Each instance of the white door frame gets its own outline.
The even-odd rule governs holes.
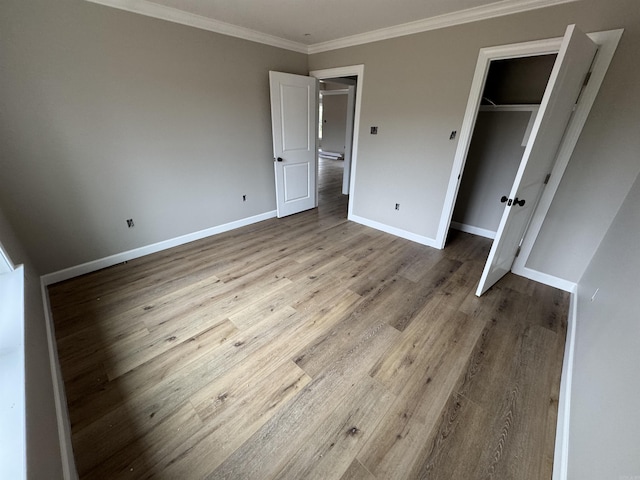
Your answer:
[[[342,191],[343,194],[349,194],[352,159],[352,150],[354,138],[354,124],[355,94],[357,87],[350,84],[347,89],[348,90],[346,120],[345,144],[344,165],[344,169]]]
[[[590,81],[582,93],[573,115],[570,120],[556,158],[549,182],[534,213],[523,243],[520,254],[512,268],[513,272],[526,277],[567,290],[572,288],[573,284],[559,282],[553,277],[545,276],[525,267],[527,261],[565,170],[615,51],[623,31],[623,29],[587,34],[599,47],[591,71]],[[558,53],[563,37],[549,39],[480,49],[478,58],[452,169],[436,239],[437,248],[444,248],[473,131],[481,101],[482,94],[491,61],[496,60]]]
[[[353,125],[353,139],[351,159],[351,166],[349,178],[349,186],[348,219],[352,219],[355,194],[355,182],[358,147],[360,124],[360,118],[362,98],[362,91],[364,71],[364,66],[363,64],[311,71],[309,75],[318,79],[326,79],[353,76],[357,77],[355,105],[355,111]]]

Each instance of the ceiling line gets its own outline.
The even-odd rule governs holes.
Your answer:
[[[276,47],[301,53],[312,54],[389,39],[442,28],[538,9],[561,4],[573,2],[578,0],[503,0],[498,2],[389,27],[311,45],[307,45],[243,27],[144,0],[84,0],[90,2],[172,22]]]
[[[145,0],[84,0],[86,1],[159,19],[214,32],[251,41],[298,52],[303,53],[308,53],[308,46],[304,44],[253,30],[214,19],[158,4]]]
[[[311,45],[308,48],[308,53],[312,54],[394,38],[482,20],[538,9],[561,4],[573,2],[578,0],[505,0],[499,2],[450,13],[363,33]]]

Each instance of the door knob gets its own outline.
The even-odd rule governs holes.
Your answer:
[[[525,204],[525,200],[523,199],[518,199],[517,196],[514,200],[514,205],[524,206]]]
[[[508,198],[508,197],[503,195],[500,200],[501,203],[503,203],[507,202]]]
[[[279,162],[283,162],[283,158],[279,157],[277,157],[277,161]]]

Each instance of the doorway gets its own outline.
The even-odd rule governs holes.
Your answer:
[[[542,55],[518,58],[495,60],[491,62],[482,95],[481,103],[474,129],[461,182],[452,217],[451,228],[494,240],[505,204],[502,199],[508,196],[514,182],[557,54]]]
[[[276,202],[276,214],[278,218],[318,207],[318,136],[319,126],[318,99],[318,79],[353,77],[359,87],[355,89],[353,133],[347,137],[352,140],[352,147],[344,151],[351,151],[351,166],[349,174],[344,176],[349,183],[348,208],[347,219],[352,219],[355,171],[358,147],[358,138],[362,91],[363,65],[358,65],[311,72],[310,76],[306,76],[274,71],[269,71],[269,82],[271,106],[273,150]]]
[[[536,134],[540,131],[553,132],[554,140],[528,144],[524,157],[531,157],[533,146],[534,157],[547,158],[529,173],[524,165],[519,170],[507,203],[519,206],[504,210],[496,238],[507,232],[509,251],[504,250],[505,244],[499,241],[494,242],[478,290],[478,295],[509,270],[526,277],[571,292],[573,287],[570,282],[528,269],[525,265],[564,172],[622,34],[622,30],[592,33],[585,36],[574,26],[568,26],[565,37],[486,48],[480,50],[451,174],[436,240],[437,248],[444,248],[476,120],[479,113],[486,80],[490,65],[493,61],[559,53],[558,70],[554,67],[549,84],[556,83],[569,72],[571,76],[572,91],[563,88],[543,100],[543,111],[552,105],[552,111],[562,104],[563,113],[547,120],[544,115],[537,115],[533,129]],[[578,65],[573,61],[560,60],[560,56],[566,56],[568,49],[584,51],[590,40],[598,49],[589,69],[589,60],[581,60],[580,72],[571,65]],[[581,40],[572,47],[573,39],[579,36]],[[528,189],[523,196],[520,187]],[[520,201],[525,197],[529,199],[526,203]],[[531,183],[533,174],[536,182]]]
[[[348,207],[347,218],[351,217],[352,213],[354,196],[354,182],[356,171],[358,148],[358,141],[364,70],[364,64],[351,66],[312,71],[309,75],[325,83],[324,91],[331,90],[346,90],[347,102],[345,124],[345,139],[342,181],[342,195],[348,195]],[[335,144],[330,141],[329,146],[326,150],[330,153],[341,153],[333,152]],[[320,156],[318,164],[322,165],[323,160]],[[326,88],[327,84],[332,85],[329,89]],[[322,149],[322,139],[319,145]],[[333,95],[329,94],[327,98]]]
[[[352,76],[319,80],[318,159],[318,207],[322,208],[329,203],[333,209],[340,204],[344,204],[344,211],[343,216],[347,218],[348,200],[350,175],[350,171],[353,137],[353,129],[357,78]]]
[[[343,162],[342,194],[349,195],[349,190],[351,158],[352,154],[355,101],[357,86],[357,76],[344,77],[323,79],[319,81],[319,157],[331,160],[339,160]]]
[[[504,205],[499,225],[475,294],[480,296],[510,271],[515,260],[519,256],[522,240],[526,235],[533,214],[549,180],[566,129],[572,116],[581,93],[589,77],[589,73],[598,49],[597,45],[574,25],[569,25],[566,30],[548,82],[518,169],[515,180],[507,195],[503,195],[501,199]]]

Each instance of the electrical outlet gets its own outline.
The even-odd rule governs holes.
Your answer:
[[[130,228],[134,227],[134,223],[133,219],[128,219],[126,220],[128,228]]]
[[[378,127],[376,126],[371,126],[370,129],[370,134],[373,135],[377,135],[378,131]]]
[[[242,198],[243,202],[246,202],[246,195],[242,195]]]
[[[455,130],[451,132],[449,139],[451,140],[455,139],[455,138],[457,134],[457,130],[456,132]]]
[[[400,205],[401,204],[397,203],[395,205],[395,210],[399,210],[400,209]]]

